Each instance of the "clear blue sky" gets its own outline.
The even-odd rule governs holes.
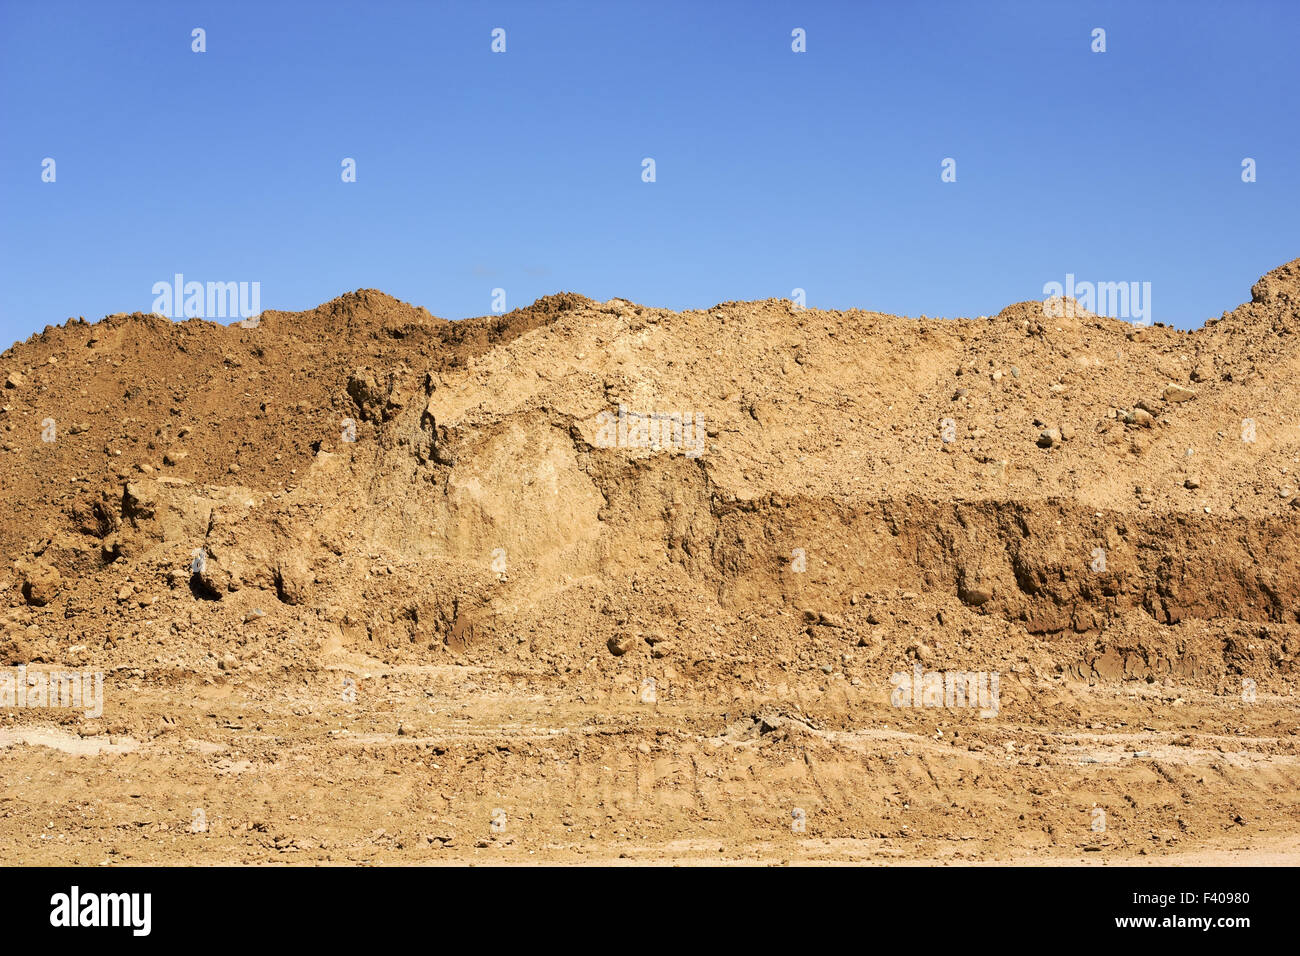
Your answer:
[[[1246,300],[1257,275],[1300,255],[1299,4],[1293,2],[941,3],[589,2],[79,2],[0,0],[0,347],[68,317],[151,309],[153,284],[181,271],[189,281],[260,281],[262,308],[306,309],[356,287],[376,287],[449,318],[490,313],[492,288],[505,288],[510,309],[561,289],[679,309],[806,291],[808,306],[936,315],[988,314],[1074,272],[1079,280],[1152,282],[1153,319],[1190,327]],[[957,159],[957,183],[940,182],[943,158]],[[1092,28],[1106,29],[1107,53],[1090,52]],[[356,158],[357,183],[341,182],[342,158]],[[1241,182],[1242,158],[1256,159],[1258,182]],[[506,29],[507,53],[490,52],[494,27]],[[193,27],[206,29],[207,53],[191,52]],[[806,29],[807,53],[791,52],[793,28]],[[655,158],[657,182],[641,182],[642,158]],[[57,182],[41,182],[43,158],[55,158]]]

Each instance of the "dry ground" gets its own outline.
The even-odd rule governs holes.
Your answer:
[[[1264,276],[1245,305],[1191,333],[1017,304],[990,318],[924,319],[800,310],[778,299],[677,313],[562,293],[505,316],[449,322],[370,290],[351,293],[307,313],[266,312],[254,329],[127,314],[49,329],[0,355],[0,665],[105,674],[103,712],[0,705],[0,861],[8,864],[253,863],[1296,863],[1300,858],[1295,652],[1300,644],[1300,433],[1292,400],[1300,359],[1300,259]],[[995,706],[895,706],[894,682],[915,672],[997,674]],[[667,433],[656,450],[601,430],[620,404],[634,412],[689,413],[700,432]]]

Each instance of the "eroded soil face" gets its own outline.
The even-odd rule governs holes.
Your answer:
[[[944,320],[799,310],[779,299],[677,313],[563,293],[504,316],[451,322],[367,289],[304,313],[267,312],[253,328],[128,314],[48,329],[0,357],[0,759],[0,855],[5,863],[870,862],[1296,862],[1300,857],[1295,655],[1300,644],[1300,431],[1291,398],[1300,368],[1300,259],[1262,277],[1247,304],[1191,333],[1017,304],[995,316]],[[49,688],[51,673],[102,674],[102,700],[23,700],[16,684]]]

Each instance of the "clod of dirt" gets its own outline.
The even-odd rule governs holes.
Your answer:
[[[42,607],[52,602],[62,589],[62,578],[57,569],[47,565],[41,564],[28,569],[24,575],[22,586],[22,594],[29,604]]]

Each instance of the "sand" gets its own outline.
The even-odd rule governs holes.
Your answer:
[[[799,309],[786,300],[734,302],[682,313],[564,293],[504,315],[450,322],[372,289],[350,293],[305,313],[265,312],[253,328],[135,314],[52,327],[0,355],[0,674],[102,673],[102,707],[5,706],[0,676],[0,840],[5,864],[194,863],[911,863],[1300,862],[1295,654],[1300,640],[1300,439],[1293,388],[1300,366],[1300,259],[1264,275],[1246,304],[1190,333],[1018,303],[993,316],[941,319]]]

